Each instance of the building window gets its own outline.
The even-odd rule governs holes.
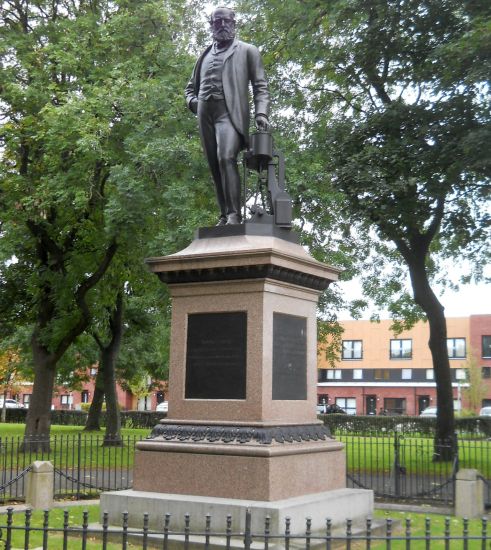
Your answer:
[[[97,368],[95,367],[91,367],[90,370],[90,375],[93,376],[97,375]]]
[[[353,380],[362,380],[363,378],[363,370],[361,369],[354,369],[353,372]]]
[[[335,369],[329,368],[331,369],[319,369],[318,374],[318,381],[320,382],[324,382],[328,380],[341,380],[342,378],[342,370],[340,369]]]
[[[26,408],[28,408],[30,400],[30,398],[31,394],[23,394],[23,403]]]
[[[342,360],[357,360],[362,359],[362,340],[343,340],[342,345]]]
[[[62,406],[68,406],[72,404],[72,396],[68,394],[65,394],[60,396],[60,401]]]
[[[466,342],[465,338],[447,338],[447,345],[448,355],[450,359],[459,358],[466,358]]]
[[[406,413],[406,398],[384,398],[384,407],[385,411],[389,414],[397,415],[401,415]]]
[[[460,381],[462,380],[466,380],[466,370],[464,369],[456,369],[455,372],[455,379]]]
[[[487,367],[486,366],[482,367],[482,378],[486,378],[487,379],[491,378],[491,367]]]
[[[426,369],[426,379],[429,380],[433,380],[434,378],[434,373],[433,369]]]
[[[83,390],[81,393],[81,402],[84,403],[88,403],[89,401],[89,393],[87,390]]]
[[[335,403],[349,414],[354,415],[356,415],[356,398],[336,398]]]
[[[389,369],[375,369],[374,372],[374,379],[377,380],[389,380],[390,376],[390,372]]]
[[[327,379],[330,380],[340,380],[342,377],[342,371],[339,369],[328,369],[327,372]]]
[[[401,379],[404,380],[411,380],[412,378],[412,369],[402,369],[401,372]]]
[[[412,339],[392,339],[390,342],[390,359],[412,359]]]
[[[489,335],[483,335],[482,338],[482,357],[485,358],[491,358],[491,336]]]

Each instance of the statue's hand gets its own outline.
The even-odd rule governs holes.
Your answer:
[[[259,114],[255,116],[255,121],[257,130],[261,132],[266,132],[268,131],[270,126],[269,123],[268,119],[265,115],[261,114]]]
[[[198,100],[195,98],[193,98],[190,103],[189,106],[191,111],[195,114],[197,114],[198,106]]]

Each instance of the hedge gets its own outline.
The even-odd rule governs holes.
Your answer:
[[[358,416],[342,414],[328,414],[318,416],[330,430],[333,435],[347,432],[359,435],[382,434],[395,431],[403,433],[430,436],[434,435],[436,423],[436,418],[408,416]],[[121,411],[121,418],[122,427],[152,429],[161,419],[167,417],[166,413],[151,411]],[[491,417],[466,417],[455,419],[456,425],[456,432],[460,435],[479,437],[491,437]],[[87,418],[87,413],[83,411],[71,410],[52,410],[51,415],[51,423],[57,425],[71,425],[84,426]],[[27,409],[6,409],[8,423],[25,423]],[[102,411],[100,419],[101,427],[105,426],[106,412]]]
[[[359,435],[382,434],[395,431],[410,434],[418,434],[426,436],[434,436],[437,418],[427,417],[403,416],[358,416],[342,414],[328,414],[318,416],[330,430],[333,435],[347,433]],[[460,418],[456,417],[455,422],[457,435],[480,437],[491,437],[491,417],[470,417]]]
[[[129,428],[153,428],[161,419],[166,417],[167,413],[152,411],[121,411],[121,421],[122,427]],[[55,425],[67,425],[84,426],[87,418],[87,412],[75,410],[51,410],[51,423]],[[6,409],[6,421],[10,423],[25,423],[27,413],[27,409]],[[105,426],[106,413],[102,411],[100,418],[101,427]]]

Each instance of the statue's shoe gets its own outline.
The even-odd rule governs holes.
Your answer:
[[[232,213],[227,216],[227,220],[226,225],[235,225],[240,224],[242,220],[240,215],[236,214],[237,213]]]

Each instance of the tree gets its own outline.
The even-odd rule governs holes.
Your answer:
[[[19,360],[19,356],[17,351],[13,349],[8,349],[0,352],[0,389],[2,390],[3,404],[1,410],[1,415],[0,422],[6,422],[6,402],[8,394],[14,391],[18,381],[17,376]]]
[[[465,364],[466,372],[466,379],[468,386],[462,390],[473,414],[476,414],[482,406],[482,401],[486,394],[486,388],[483,384],[482,375],[482,371],[477,360],[471,352]]]
[[[100,350],[100,357],[98,371],[96,379],[96,393],[100,386],[99,377],[102,378],[103,393],[106,401],[106,431],[104,441],[104,446],[122,446],[121,431],[121,424],[119,406],[117,398],[116,389],[115,364],[117,360],[123,332],[123,291],[121,290],[117,295],[115,307],[110,313],[108,321],[110,339],[106,342],[102,340],[96,332],[93,332],[93,336]],[[96,403],[100,402],[99,398]]]
[[[104,316],[99,315],[90,330],[100,349],[99,366],[95,382],[95,389],[85,428],[90,431],[100,429],[100,415],[105,396],[106,402],[106,431],[104,444],[108,445],[117,444],[119,438],[119,408],[116,397],[116,382],[128,387],[128,382],[139,376],[145,380],[150,376],[154,379],[163,380],[167,378],[168,372],[169,299],[166,289],[155,276],[143,268],[143,261],[139,270],[133,268],[130,279],[126,281],[124,289],[119,293],[115,309],[108,306]]]
[[[303,148],[310,152],[321,176],[310,180],[314,217],[309,220],[325,229],[339,231],[339,227],[326,226],[319,211],[328,188],[341,194],[337,212],[352,220],[347,236],[369,235],[378,253],[370,255],[376,269],[390,284],[374,284],[373,277],[365,287],[382,303],[390,302],[393,313],[405,315],[411,323],[421,315],[428,320],[430,331],[429,342],[437,387],[438,411],[436,441],[437,458],[446,458],[438,445],[453,442],[454,415],[444,309],[432,287],[442,259],[471,260],[475,277],[482,276],[483,258],[489,257],[490,214],[484,206],[490,195],[490,147],[489,86],[490,62],[489,3],[477,0],[410,0],[336,1],[327,3],[291,1],[285,3],[261,1],[243,5],[253,28],[264,28],[266,58],[275,70],[273,80],[280,88],[280,96],[302,123]],[[412,304],[400,280],[408,272],[412,291]]]
[[[190,181],[185,179],[197,156],[186,138],[191,122],[182,106],[182,90],[192,65],[183,47],[178,48],[173,40],[186,22],[181,6],[145,0],[138,2],[65,2],[61,0],[35,2],[3,2],[0,35],[2,142],[4,153],[0,170],[4,184],[0,197],[2,212],[0,243],[0,306],[11,323],[32,326],[31,344],[34,373],[34,387],[26,424],[26,437],[39,439],[45,447],[50,427],[51,398],[59,361],[80,335],[89,327],[93,313],[93,294],[118,254],[126,254],[148,240],[152,230],[155,244],[170,238],[161,225],[169,197],[190,196],[189,211],[203,186],[197,169],[193,188],[180,192]],[[176,219],[171,231],[186,236],[193,217],[183,211],[184,224]],[[198,200],[203,205],[211,193],[204,192]],[[143,249],[134,259],[141,261]]]

